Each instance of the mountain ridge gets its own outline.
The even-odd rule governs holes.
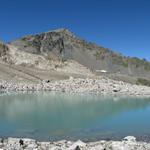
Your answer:
[[[73,33],[66,29],[59,29],[51,31],[42,33],[21,38],[21,40],[23,40],[28,44],[30,45],[28,48],[31,46],[35,47],[35,51],[32,51],[31,48],[28,52],[38,53],[36,51],[37,49],[40,54],[40,50],[43,51],[47,52],[55,50],[54,51],[60,50],[58,51],[58,55],[67,50],[69,49],[71,50],[67,52],[73,51],[73,50],[77,49],[76,46],[78,49],[87,50],[94,50],[95,52],[94,54],[97,60],[99,59],[103,59],[103,57],[108,56],[108,53],[113,57],[119,58],[117,63],[122,63],[122,65],[126,66],[127,61],[124,60],[128,58],[128,59],[133,58],[138,61],[138,60],[142,62],[143,60],[140,59],[135,57],[126,57],[121,54],[117,53],[113,51],[98,45],[94,43],[88,42],[74,35]],[[66,59],[71,58],[72,60],[72,57],[66,56],[61,56],[64,57]],[[16,40],[15,42],[13,42],[11,43],[15,45]],[[148,62],[149,61],[144,60],[144,62]],[[17,46],[22,49],[22,47],[20,46],[21,47]],[[136,63],[135,61],[131,63]],[[115,63],[115,58],[114,61],[113,63]],[[26,48],[23,49],[26,50]],[[73,59],[75,59],[74,56]],[[96,68],[98,69],[97,66]],[[43,47],[42,45],[43,43]],[[79,61],[78,59],[77,61]],[[20,40],[19,41],[20,43]]]
[[[4,43],[7,44],[8,44],[14,41],[18,41],[17,40],[32,36],[34,36],[42,34],[46,33],[45,34],[53,32],[59,32],[57,33],[62,32],[63,32],[67,34],[67,32],[69,36],[70,35],[73,37],[83,41],[89,44],[95,45],[96,47],[100,47],[105,49],[109,49],[108,50],[124,57],[131,58],[136,58],[140,60],[144,60],[145,61],[150,62],[150,61],[143,57],[143,58],[136,56],[130,56],[118,51],[104,46],[105,45],[97,44],[97,43],[92,41],[91,43],[91,41],[86,39],[86,41],[84,38],[80,38],[80,37],[75,35],[74,32],[73,32],[70,30],[66,28],[56,28],[56,29],[45,31],[47,32],[40,32],[38,33],[25,35],[15,39],[16,40],[12,40]]]
[[[131,57],[123,56],[122,54],[118,53],[115,52],[107,48],[105,48],[94,43],[85,41],[85,40],[78,37],[72,32],[67,29],[64,28],[53,30],[47,32],[39,33],[38,34],[25,36],[21,38],[11,42],[10,43],[5,45],[10,45],[9,47],[13,46],[20,53],[34,54],[34,56],[39,56],[53,64],[56,61],[64,63],[65,62],[69,60],[73,60],[84,66],[89,69],[94,73],[97,74],[100,70],[104,70],[108,73],[111,74],[124,75],[137,78],[141,78],[150,79],[150,62],[144,59],[143,60],[139,58],[135,57]]]

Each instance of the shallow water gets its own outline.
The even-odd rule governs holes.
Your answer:
[[[146,99],[123,97],[105,97],[93,95],[81,95],[58,93],[13,93],[9,94],[0,94],[0,137],[23,137],[34,138],[40,140],[56,140],[67,139],[74,140],[79,139],[87,141],[92,141],[100,139],[119,139],[125,136],[129,135],[133,135],[140,138],[145,137],[149,137],[150,133],[150,99]]]

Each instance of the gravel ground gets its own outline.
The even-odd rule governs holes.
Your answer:
[[[64,140],[55,142],[39,142],[35,140],[31,139],[22,139],[12,138],[4,139],[0,139],[0,150],[150,150],[150,143],[141,142],[137,142],[135,137],[129,136],[127,137],[126,137],[121,141],[101,141],[85,143],[79,140],[77,141],[68,141]]]
[[[2,80],[0,82],[0,87],[1,91],[54,91],[70,93],[92,93],[104,95],[116,95],[135,96],[150,97],[150,87],[143,86],[132,84],[127,83],[122,81],[117,81],[103,77],[101,77],[97,79],[85,79],[69,77],[71,78],[66,80],[50,81],[51,80],[43,81],[38,81],[40,82],[36,84],[18,83],[13,83]]]

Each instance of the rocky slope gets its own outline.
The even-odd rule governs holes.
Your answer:
[[[20,49],[13,45],[9,44],[5,44],[1,42],[0,43],[0,79],[13,82],[23,82],[27,83],[29,82],[33,83],[38,82],[44,80],[60,80],[69,78],[70,76],[86,78],[86,77],[93,76],[93,74],[88,68],[73,60],[68,60],[64,62],[60,60],[51,59],[51,60],[42,55],[30,53],[26,51],[21,51]]]
[[[93,76],[93,74],[99,75],[104,74],[113,79],[125,81],[135,83],[138,81],[144,81],[139,79],[143,78],[150,81],[150,63],[145,60],[141,60],[137,58],[132,58],[123,56],[106,48],[98,46],[95,44],[88,42],[77,37],[71,32],[66,29],[59,29],[39,34],[26,36],[20,39],[13,41],[8,44],[4,44],[0,41],[0,65],[3,65],[5,62],[11,69],[15,67],[16,70],[18,65],[22,73],[26,73],[32,77],[38,76],[41,80],[46,79],[51,79],[51,75],[55,77],[55,74],[59,74],[67,76],[71,76],[86,77]],[[48,73],[46,76],[40,75],[43,74],[43,70],[46,72],[55,72],[54,75]],[[39,73],[31,71],[31,75],[28,70],[33,70],[29,68],[35,68]],[[0,75],[2,73],[0,70]]]
[[[22,38],[12,42],[10,43],[15,46],[20,50],[35,54],[42,55],[47,59],[54,60],[60,60],[64,61],[70,59],[74,60],[90,69],[95,72],[99,70],[106,70],[108,73],[113,74],[124,74],[130,76],[140,77],[144,77],[148,79],[150,79],[150,63],[143,59],[143,60],[136,58],[125,57],[106,48],[101,47],[96,45],[97,44],[90,43],[77,37],[67,29],[60,29],[52,31],[51,31],[44,33],[28,36]]]

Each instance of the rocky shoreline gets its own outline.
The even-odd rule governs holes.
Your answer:
[[[133,96],[137,96],[150,97],[150,87],[133,84],[128,83],[121,81],[116,81],[108,78],[102,77],[101,77],[97,79],[85,79],[69,77],[71,78],[66,80],[52,81],[49,80],[45,81],[41,81],[37,84],[17,83],[9,82],[2,80],[0,82],[0,90],[3,91],[17,91],[15,92],[24,91],[54,91],[58,92],[75,93],[91,93],[105,95],[120,95]]]
[[[97,79],[84,79],[69,77],[71,78],[67,80],[53,81],[48,81],[50,80],[40,82],[37,84],[17,83],[9,82],[2,80],[0,82],[0,91],[9,92],[13,91],[17,92],[26,91],[24,92],[33,91],[31,92],[38,91],[48,91],[72,93],[91,93],[105,95],[118,95],[135,96],[150,97],[150,87],[143,86],[126,83],[125,82],[112,80],[104,77],[101,77]],[[15,138],[8,138],[6,139],[0,138],[0,150],[150,150],[150,143],[144,142],[136,141],[136,137],[129,136],[122,139],[124,140],[118,141],[107,141],[87,142],[86,143],[79,140],[77,141],[69,141],[65,140],[53,142],[52,141],[48,142],[40,142],[33,139]]]
[[[39,142],[33,139],[26,139],[14,138],[0,139],[0,150],[150,150],[150,143],[136,141],[136,138],[132,136],[127,136],[129,137],[125,137],[122,141],[108,141],[102,140],[104,141],[90,142],[86,143],[79,140],[77,141],[68,141],[64,140],[55,142],[48,141],[50,142]]]

